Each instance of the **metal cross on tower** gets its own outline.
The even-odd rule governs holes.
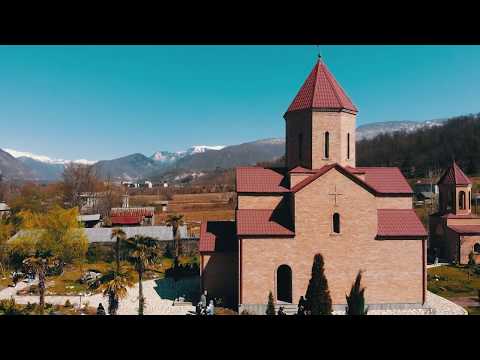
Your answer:
[[[337,192],[336,186],[335,184],[335,188],[334,193],[329,193],[328,195],[334,196],[334,206],[337,206],[337,196],[340,196],[344,194],[342,194]]]

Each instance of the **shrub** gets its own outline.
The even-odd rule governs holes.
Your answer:
[[[71,308],[72,306],[72,305],[69,299],[67,299],[64,305],[65,308]]]
[[[270,290],[268,297],[268,302],[266,311],[266,315],[275,315],[275,311],[273,295],[271,291]]]
[[[21,308],[16,303],[15,299],[12,297],[13,298],[0,300],[0,312],[1,312],[5,315],[21,315],[22,313]]]
[[[242,315],[252,315],[245,309],[239,314]]]
[[[328,287],[328,282],[324,273],[324,261],[321,254],[315,254],[314,261],[312,268],[312,273],[306,293],[307,311],[309,311],[311,315],[332,315],[332,302]]]

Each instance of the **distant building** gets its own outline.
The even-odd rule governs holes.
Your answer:
[[[457,164],[453,162],[440,179],[438,183],[440,191],[439,206],[439,211],[431,215],[429,221],[429,248],[431,255],[450,262],[456,262],[460,264],[467,264],[469,255],[473,250],[477,263],[480,262],[480,218],[471,212],[472,197],[471,193],[472,187],[472,182],[463,172]]]
[[[150,181],[146,180],[145,182],[144,180],[144,187],[149,188],[149,189],[153,188],[153,183]]]
[[[93,214],[89,215],[79,215],[77,220],[83,224],[85,228],[89,228],[100,227],[101,223],[101,215],[99,214]]]
[[[155,207],[130,207],[128,208],[112,208],[110,213],[110,217],[112,226],[154,226],[154,221]]]
[[[0,202],[0,219],[8,217],[10,214],[10,207],[4,202]]]

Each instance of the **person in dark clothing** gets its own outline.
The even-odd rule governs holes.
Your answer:
[[[297,315],[306,315],[305,312],[306,301],[303,296],[301,296],[298,303],[298,308]]]
[[[106,315],[105,309],[104,308],[102,304],[103,303],[100,303],[97,308],[97,313],[95,314],[100,315]]]
[[[282,307],[280,307],[278,311],[277,315],[286,315],[285,311],[284,313],[284,308]]]

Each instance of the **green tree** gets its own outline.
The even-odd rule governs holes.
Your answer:
[[[469,254],[468,259],[468,280],[470,280],[471,274],[471,273],[476,265],[475,256],[474,252],[472,250]]]
[[[56,266],[58,266],[58,260],[55,258],[46,254],[41,254],[37,252],[34,256],[30,256],[23,261],[24,266],[27,271],[35,273],[38,277],[39,301],[39,311],[42,316],[44,314],[45,302],[45,281],[47,274],[49,268]]]
[[[174,240],[175,242],[175,256],[178,257],[180,256],[182,252],[181,245],[181,238],[179,230],[178,232],[179,227],[183,225],[184,223],[184,216],[180,214],[172,214],[167,216],[166,223],[167,225],[172,227]]]
[[[99,290],[103,292],[103,296],[108,297],[108,313],[111,315],[116,315],[119,307],[120,300],[125,298],[127,295],[129,287],[133,286],[134,283],[131,272],[128,271],[124,268],[115,268],[113,271],[113,269],[104,274],[100,279],[101,286],[100,284]]]
[[[268,297],[268,302],[266,311],[266,315],[275,315],[275,309],[273,295],[271,291],[270,290]]]
[[[359,271],[356,277],[355,281],[352,285],[349,295],[346,295],[347,306],[346,311],[346,315],[366,315],[368,310],[365,306],[365,299],[364,295],[365,291],[365,288],[361,286],[362,272],[363,271]]]
[[[54,257],[58,258],[62,263],[70,263],[75,260],[84,258],[88,249],[88,240],[84,231],[81,227],[78,221],[78,209],[63,209],[58,206],[54,206],[51,210],[45,213],[36,213],[29,211],[22,211],[20,214],[22,221],[21,229],[23,232],[13,240],[9,242],[11,250],[22,249],[24,250],[33,248],[40,253],[49,253]]]
[[[324,273],[324,261],[321,254],[316,254],[313,262],[311,279],[310,279],[306,294],[307,310],[312,315],[332,315],[332,302],[328,287],[328,282]]]
[[[120,243],[126,239],[126,233],[120,228],[113,228],[111,234],[111,239],[115,238],[116,240],[115,252],[116,258],[116,270],[119,274],[120,270]]]
[[[138,275],[139,287],[139,303],[138,314],[142,316],[144,312],[145,300],[143,294],[143,286],[142,282],[144,273],[149,270],[149,266],[153,264],[155,260],[157,260],[159,256],[159,248],[156,240],[152,238],[137,235],[133,238],[128,238],[125,243],[128,253],[128,260],[133,266]]]

